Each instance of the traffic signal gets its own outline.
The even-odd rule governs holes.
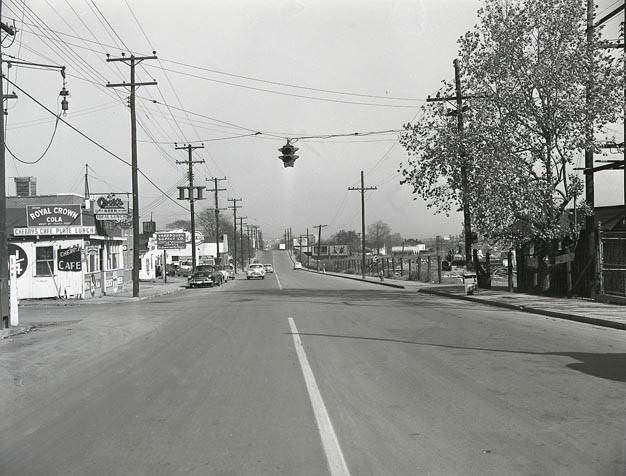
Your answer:
[[[300,156],[294,154],[299,149],[291,144],[288,139],[286,145],[278,149],[282,155],[278,158],[283,161],[284,167],[293,167],[296,159]]]

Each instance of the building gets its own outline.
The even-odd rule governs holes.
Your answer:
[[[7,226],[9,246],[9,254],[16,257],[18,299],[41,298],[65,298],[84,299],[122,292],[131,281],[129,250],[128,242],[132,243],[132,230],[125,226],[97,220],[93,208],[94,202],[76,194],[38,195],[26,195],[33,190],[32,180],[29,190],[20,190],[21,196],[7,197]]]
[[[158,234],[163,234],[170,233],[177,234],[184,233],[186,236],[186,246],[182,249],[170,249],[166,250],[158,249],[157,244],[157,232],[155,232],[147,239],[147,246],[141,257],[140,271],[139,276],[141,280],[151,280],[156,279],[158,274],[157,270],[163,269],[165,261],[165,266],[172,266],[176,268],[183,266],[191,266],[192,256],[191,232],[183,229],[177,229],[158,232]],[[196,264],[215,264],[215,260],[217,253],[217,248],[215,242],[204,242],[204,235],[200,232],[196,232]],[[219,244],[220,255],[228,257],[229,248],[228,245],[228,236],[225,234]]]

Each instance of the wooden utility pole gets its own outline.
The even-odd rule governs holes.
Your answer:
[[[198,160],[194,161],[192,157],[193,150],[204,148],[204,145],[194,146],[189,144],[181,146],[176,146],[175,150],[187,150],[188,154],[188,159],[185,161],[178,161],[175,163],[188,165],[188,173],[189,187],[179,186],[179,199],[184,200],[189,199],[190,205],[191,231],[192,261],[192,272],[195,272],[196,266],[196,238],[195,215],[195,200],[203,200],[202,191],[205,187],[203,186],[194,186],[193,165],[204,163],[204,160]],[[184,189],[188,189],[188,198],[184,194]],[[197,198],[195,195],[197,189]]]
[[[0,45],[0,97],[2,102],[2,106],[0,112],[0,212],[0,329],[9,327],[9,268],[8,245],[8,232],[6,224],[6,191],[5,182],[6,178],[5,161],[5,113],[4,102],[5,98],[4,93],[4,74],[2,68],[2,62],[1,43]],[[1,15],[2,1],[0,1],[0,29],[8,35],[14,36],[15,32],[12,28],[1,21]]]
[[[460,172],[461,176],[462,198],[461,197],[464,218],[465,254],[466,270],[470,270],[473,268],[472,261],[472,245],[471,214],[469,200],[470,191],[467,167],[467,152],[465,149],[463,137],[464,127],[463,113],[468,107],[463,105],[463,100],[472,98],[483,97],[475,95],[463,96],[461,84],[460,65],[458,59],[454,59],[453,64],[455,72],[455,96],[443,97],[427,98],[427,102],[456,101],[457,108],[452,114],[457,116],[457,126],[461,164]]]
[[[365,187],[364,182],[364,172],[362,171],[360,172],[361,182],[361,187],[349,187],[348,190],[353,191],[359,191],[361,194],[361,217],[362,239],[362,279],[365,279],[365,201],[364,197],[365,195],[365,191],[372,190],[377,190],[377,187]]]
[[[318,243],[317,264],[317,270],[319,273],[320,269],[320,265],[321,245],[321,229],[325,227],[327,227],[327,225],[323,225],[322,224],[314,226],[314,228],[317,227],[318,229]]]
[[[246,217],[239,216],[240,228],[240,234],[241,254],[241,267],[242,271],[243,271],[245,267],[244,262],[244,250],[243,233],[243,229],[244,225],[243,220],[248,218]]]
[[[237,210],[241,208],[237,206],[237,201],[241,202],[242,200],[241,198],[237,199],[236,197],[232,199],[227,199],[227,201],[230,201],[234,204],[230,207],[233,211],[234,225],[233,239],[234,255],[234,262],[235,272],[237,272],[237,246],[236,242],[237,236]]]
[[[585,174],[585,200],[593,212],[585,218],[585,232],[587,244],[587,250],[588,259],[591,264],[588,268],[590,271],[588,275],[590,277],[589,281],[591,297],[595,295],[596,265],[595,217],[595,206],[594,173],[589,174]],[[594,22],[595,0],[587,0],[587,7],[586,18],[587,22],[586,39],[587,53],[591,61],[593,61],[594,49]],[[592,119],[588,117],[585,127],[585,138],[586,142],[585,157],[585,167],[590,169],[594,167],[594,138],[593,123]],[[586,95],[587,113],[590,115],[589,111],[593,86],[593,74],[590,74],[586,88]]]
[[[210,192],[214,192],[215,208],[214,207],[215,217],[215,228],[216,250],[216,264],[219,265],[220,258],[219,243],[219,214],[220,210],[226,210],[219,208],[219,191],[226,191],[226,188],[219,188],[218,182],[227,180],[226,177],[222,178],[215,178],[207,179],[205,180],[214,182],[214,188],[206,190]]]
[[[157,81],[141,82],[135,82],[135,69],[138,64],[144,60],[157,59],[157,55],[147,56],[136,56],[132,55],[129,57],[110,58],[108,54],[106,62],[123,62],[129,64],[130,68],[130,83],[107,83],[106,87],[130,87],[130,92],[129,103],[131,119],[131,154],[132,158],[131,163],[133,207],[132,215],[133,227],[133,267],[132,271],[133,289],[133,297],[139,297],[139,236],[140,232],[139,225],[138,170],[136,124],[135,99],[136,88],[142,86],[156,85]]]

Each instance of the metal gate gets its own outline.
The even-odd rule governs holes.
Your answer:
[[[601,290],[602,294],[617,296],[626,297],[626,231],[610,231],[608,232],[603,232],[600,240],[601,252],[600,274],[601,276]]]

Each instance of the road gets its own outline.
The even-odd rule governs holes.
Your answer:
[[[76,321],[73,339],[78,342],[79,325],[89,326],[85,313],[95,313],[100,324],[109,319],[150,323],[148,330],[119,335],[106,348],[87,340],[82,354],[68,354],[66,330],[42,330],[38,335],[19,337],[0,347],[4,362],[10,361],[13,374],[20,372],[20,389],[12,391],[3,385],[0,415],[0,475],[309,475],[626,475],[625,449],[626,341],[623,332],[293,270],[286,252],[273,252],[261,260],[273,262],[277,272],[263,280],[240,279],[219,289],[194,290],[128,305],[78,306],[64,310],[67,322]],[[41,376],[29,380],[28,369]]]

